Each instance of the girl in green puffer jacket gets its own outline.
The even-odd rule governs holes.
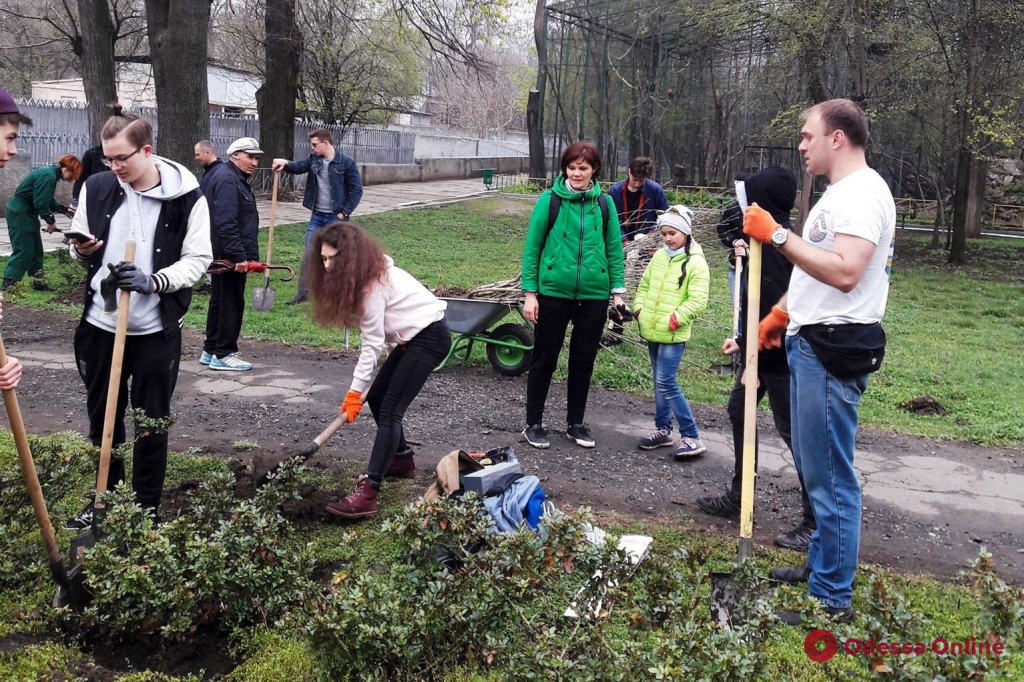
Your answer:
[[[633,306],[642,337],[647,341],[655,386],[655,430],[637,443],[640,449],[649,450],[672,445],[671,420],[674,413],[681,436],[674,457],[679,460],[702,454],[707,450],[700,438],[690,407],[677,382],[678,369],[691,334],[692,322],[707,308],[710,279],[709,269],[701,248],[692,238],[692,210],[682,205],[675,205],[659,216],[657,226],[663,240],[663,248],[656,251],[639,284]]]

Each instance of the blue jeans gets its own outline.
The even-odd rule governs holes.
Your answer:
[[[305,235],[303,260],[300,269],[300,274],[298,288],[298,294],[303,295],[308,294],[308,287],[303,276],[303,272],[315,231],[324,226],[330,224],[339,220],[335,214],[316,211],[313,211],[310,218]]]
[[[677,382],[678,369],[685,351],[686,343],[668,344],[648,342],[648,347],[655,385],[655,427],[661,430],[671,431],[671,419],[674,413],[682,437],[699,438],[698,430],[690,407]]]
[[[845,608],[851,604],[853,582],[857,566],[861,526],[861,487],[854,468],[854,455],[859,403],[867,384],[867,374],[842,380],[827,372],[815,355],[809,343],[800,336],[787,336],[786,345],[791,373],[791,412],[792,446],[795,464],[805,484],[817,525],[810,542],[807,564],[810,569],[808,593],[828,607]]]

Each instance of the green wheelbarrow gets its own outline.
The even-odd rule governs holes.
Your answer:
[[[448,354],[436,369],[440,370],[453,358],[468,361],[475,343],[485,344],[488,360],[495,371],[506,376],[519,376],[529,368],[534,342],[532,329],[519,306],[498,301],[455,298],[442,298],[447,304],[445,318],[449,328],[453,333],[453,342]],[[495,324],[515,311],[525,324],[506,323],[488,331]]]

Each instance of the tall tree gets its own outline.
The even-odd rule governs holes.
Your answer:
[[[108,115],[107,105],[117,100],[114,64],[116,33],[107,0],[78,0],[78,8],[80,31],[76,53],[80,56],[83,84],[87,99],[87,110],[90,129],[90,143],[95,145],[100,143],[100,133]]]
[[[151,60],[153,69],[158,113],[158,147],[161,155],[196,169],[193,154],[195,142],[209,137],[209,102],[207,76],[208,57],[207,36],[209,28],[211,4],[210,0],[145,0]]]
[[[299,82],[299,68],[302,40],[301,34],[296,23],[296,0],[266,0],[265,21],[265,58],[264,81],[256,94],[260,124],[260,142],[267,162],[274,158],[289,158],[293,157],[296,104]]]
[[[543,94],[546,90],[547,68],[547,43],[546,39],[547,23],[545,10],[546,6],[545,0],[536,0],[533,28],[535,44],[538,58],[536,87],[531,89],[528,95],[527,112],[527,124],[529,139],[530,177],[541,178],[546,176],[544,147]]]

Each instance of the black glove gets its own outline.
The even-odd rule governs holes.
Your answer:
[[[145,295],[153,294],[155,290],[155,285],[151,276],[141,271],[135,263],[122,261],[116,266],[117,276],[117,285],[119,289],[134,292]]]
[[[617,324],[622,324],[625,322],[632,321],[634,317],[633,311],[629,309],[623,304],[610,307],[608,316],[611,321]]]
[[[118,307],[117,292],[118,292],[117,283],[118,274],[115,265],[107,264],[110,272],[100,283],[100,292],[104,302],[104,313],[111,313],[116,312]]]

